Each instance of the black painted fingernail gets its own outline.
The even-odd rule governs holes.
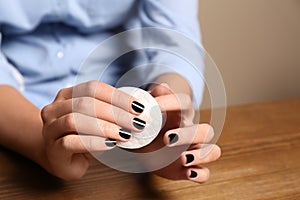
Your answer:
[[[140,130],[144,129],[146,125],[146,122],[140,119],[136,118],[134,118],[133,121],[134,128],[135,127]]]
[[[173,144],[177,142],[178,140],[179,139],[177,134],[173,133],[169,135],[168,134],[169,140],[169,144]]]
[[[109,147],[112,147],[116,145],[116,140],[108,138],[105,140],[105,144]]]
[[[190,163],[194,161],[194,155],[190,154],[186,154],[185,157],[186,155],[186,164]]]
[[[190,178],[193,178],[197,177],[197,172],[196,172],[192,170],[191,169]]]
[[[138,113],[142,113],[144,109],[144,105],[143,105],[140,103],[136,101],[133,101],[131,107],[132,105],[132,108],[134,111]]]
[[[122,138],[126,139],[130,139],[131,135],[131,132],[129,130],[125,129],[123,129],[123,128],[119,130],[119,134]]]

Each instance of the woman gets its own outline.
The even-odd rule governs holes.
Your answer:
[[[133,121],[123,120],[119,121],[115,120],[111,110],[117,107],[119,114],[130,115],[129,119],[139,118],[139,114],[143,112],[143,106],[139,101],[113,87],[120,75],[130,69],[121,64],[115,64],[105,81],[90,81],[70,87],[79,73],[79,67],[90,51],[102,41],[115,34],[132,28],[153,27],[172,29],[182,33],[196,41],[200,40],[199,28],[197,21],[197,0],[182,1],[178,0],[145,0],[141,1],[129,0],[79,0],[59,1],[15,0],[0,3],[0,43],[1,47],[0,58],[0,109],[2,114],[0,118],[0,144],[23,155],[36,162],[50,173],[63,179],[70,180],[78,179],[86,173],[91,159],[90,152],[106,151],[112,148],[116,141],[127,141],[133,132],[139,132],[144,128],[135,126]],[[186,179],[201,183],[207,181],[209,176],[209,170],[200,165],[215,160],[220,156],[220,148],[215,145],[208,155],[204,158],[199,157],[201,143],[207,143],[213,136],[212,128],[206,124],[192,124],[191,116],[189,126],[178,128],[179,121],[177,115],[182,110],[192,110],[191,98],[193,94],[203,87],[193,87],[196,80],[189,80],[189,72],[180,74],[174,73],[163,73],[155,77],[153,82],[166,84],[147,88],[156,99],[162,110],[168,113],[167,122],[158,139],[150,145],[140,150],[144,152],[167,145],[171,148],[185,144],[189,144],[190,132],[195,132],[195,136],[189,149],[183,152],[176,162],[155,172],[160,176],[176,180]],[[161,53],[150,52],[147,57],[148,61],[165,63],[170,66],[185,65]],[[90,145],[84,146],[77,133],[74,117],[84,122],[79,129],[85,134],[84,141]],[[179,106],[173,93],[180,93],[185,94],[184,99]],[[90,103],[95,103],[96,116],[89,109]],[[90,122],[96,122],[102,126],[100,131]],[[177,71],[181,71],[184,66],[179,66]],[[130,63],[134,59],[124,59]],[[122,134],[124,127],[128,131]],[[116,93],[119,98],[114,98]],[[74,96],[73,90],[77,91]]]

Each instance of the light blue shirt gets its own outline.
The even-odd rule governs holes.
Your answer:
[[[146,27],[158,27],[176,30],[200,44],[201,38],[197,18],[198,0],[74,0],[12,0],[6,1],[0,0],[0,84],[7,84],[16,88],[30,101],[40,108],[52,102],[58,91],[63,88],[74,84],[81,64],[92,50],[102,41],[119,32],[133,28]],[[134,61],[125,58],[115,63],[103,81],[109,84],[114,85],[120,76],[133,66],[149,62],[158,62],[173,66],[185,77],[190,81],[194,93],[199,104],[202,96],[203,81],[195,76],[193,70],[185,70],[186,63],[177,58],[160,52]]]

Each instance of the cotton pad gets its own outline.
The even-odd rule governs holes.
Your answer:
[[[145,121],[146,125],[142,132],[132,132],[131,138],[126,142],[117,142],[117,146],[128,149],[137,149],[145,146],[152,142],[157,136],[159,133],[161,129],[162,123],[162,114],[159,106],[157,102],[149,93],[144,90],[138,88],[132,87],[122,87],[118,89],[129,94],[134,97],[141,103],[145,106],[144,110],[139,116],[139,118]]]

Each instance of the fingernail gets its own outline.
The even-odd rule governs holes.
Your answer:
[[[197,176],[197,172],[193,171],[192,169],[189,177],[192,178],[198,177]]]
[[[133,101],[131,107],[132,105],[132,108],[134,111],[138,113],[142,113],[144,109],[144,105],[143,105],[140,103],[136,101]]]
[[[186,154],[185,157],[186,155],[186,164],[188,164],[194,161],[194,155],[190,154]]]
[[[105,142],[106,146],[111,147],[115,146],[116,144],[116,140],[108,138],[105,140]]]
[[[123,129],[123,128],[119,130],[119,134],[122,138],[126,139],[130,139],[131,135],[131,132],[129,130],[125,129]]]
[[[144,129],[145,125],[146,127],[146,122],[140,119],[136,118],[135,119],[134,117],[133,122],[134,127],[140,130]]]
[[[179,139],[177,134],[173,133],[168,135],[169,139],[169,144],[173,144],[177,142],[178,140]]]

